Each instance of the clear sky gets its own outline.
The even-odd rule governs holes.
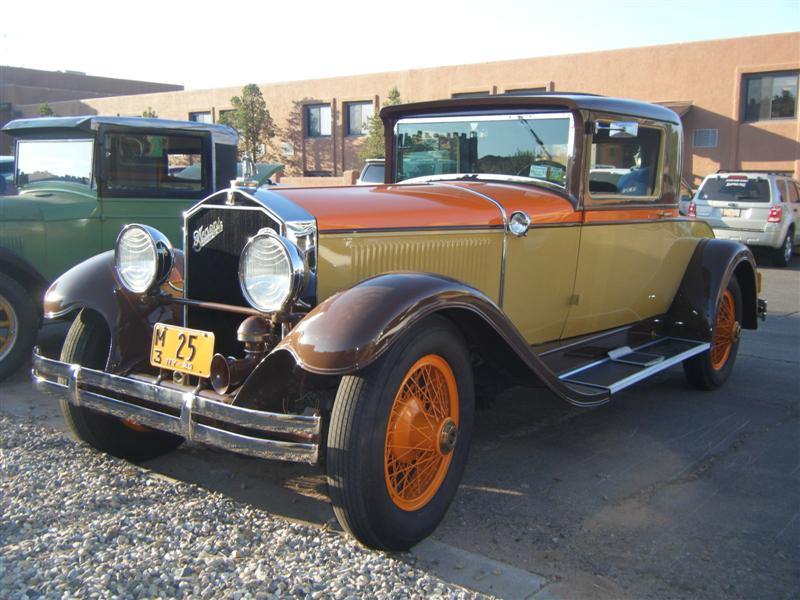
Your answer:
[[[74,70],[93,75],[181,84],[188,89],[211,88],[457,64],[754,35],[800,30],[800,0],[573,0],[551,1],[492,0],[449,2],[411,0],[333,1],[305,0],[208,2],[204,1],[41,0],[27,3],[18,0],[4,3],[0,19],[0,64],[49,70]]]

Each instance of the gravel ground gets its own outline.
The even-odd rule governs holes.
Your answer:
[[[342,534],[293,523],[191,484],[170,481],[130,464],[102,454],[46,428],[0,416],[0,595],[4,598],[158,598],[185,597],[246,599],[279,597],[320,598],[474,598],[479,597],[412,566],[409,555],[393,555],[366,550]]]

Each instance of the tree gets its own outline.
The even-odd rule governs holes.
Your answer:
[[[152,107],[148,106],[148,108],[143,111],[141,116],[144,118],[158,118],[157,114]]]
[[[367,137],[359,152],[359,157],[363,160],[370,158],[383,158],[385,154],[385,141],[383,123],[379,115],[375,113],[370,120],[369,124]],[[396,105],[401,103],[400,94],[397,87],[393,87],[389,92],[386,100],[382,106]]]
[[[229,125],[238,131],[240,138],[240,154],[246,151],[252,160],[257,161],[265,155],[267,145],[275,133],[275,125],[267,107],[260,88],[255,84],[248,84],[243,87],[241,96],[235,96],[230,99],[233,110],[227,111],[220,116],[220,122]]]
[[[50,105],[46,101],[38,106],[38,112],[39,116],[54,116],[55,113]]]

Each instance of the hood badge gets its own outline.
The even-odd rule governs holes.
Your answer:
[[[192,237],[193,243],[192,247],[195,252],[199,252],[204,247],[216,238],[219,234],[223,232],[223,222],[218,218],[208,225],[201,226],[193,232]]]

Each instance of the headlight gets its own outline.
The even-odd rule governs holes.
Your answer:
[[[165,281],[173,267],[174,259],[172,248],[168,239],[156,229],[143,225],[134,224],[123,227],[117,238],[115,249],[115,265],[118,277],[123,285],[133,293],[144,293]]]
[[[242,291],[249,304],[258,310],[264,312],[279,311],[289,302],[297,299],[307,279],[307,273],[304,262],[294,244],[270,230],[266,229],[261,231],[248,241],[241,255],[239,267],[239,278]]]

